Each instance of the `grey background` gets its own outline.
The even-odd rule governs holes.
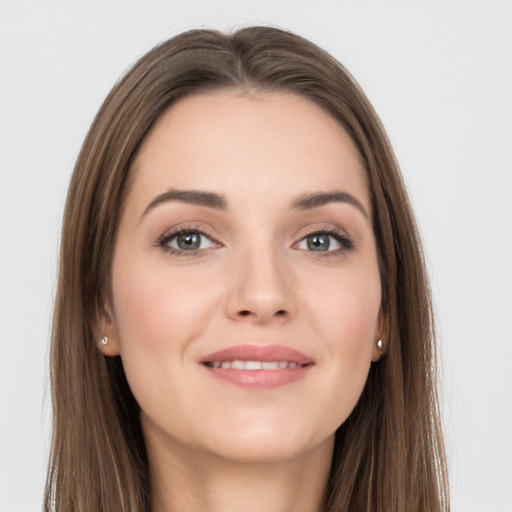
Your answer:
[[[396,151],[415,206],[425,242],[441,333],[442,389],[454,512],[512,512],[512,103],[512,1],[337,1],[257,0],[167,1],[91,0],[87,2],[0,0],[0,511],[40,511],[49,434],[46,359],[58,249],[59,227],[68,180],[85,132],[105,95],[123,71],[154,44],[188,28],[206,26],[224,29],[245,24],[266,23],[280,26],[307,36],[341,60],[361,83],[383,120]]]

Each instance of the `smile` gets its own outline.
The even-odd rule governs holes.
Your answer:
[[[306,365],[291,361],[250,361],[237,360],[233,361],[222,361],[224,362],[216,361],[203,363],[207,366],[214,368],[245,370],[275,370],[293,368],[301,368]]]
[[[207,370],[210,375],[227,383],[254,390],[266,390],[279,387],[305,378],[315,363],[313,359],[294,349],[281,345],[267,345],[245,344],[230,347],[210,354],[199,361],[202,366]]]

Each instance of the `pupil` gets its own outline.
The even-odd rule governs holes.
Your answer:
[[[178,236],[177,242],[180,249],[188,250],[192,250],[200,248],[200,235],[196,233],[189,233],[187,234],[183,234]]]
[[[324,251],[328,249],[330,244],[329,241],[329,237],[326,235],[313,235],[308,238],[307,242],[308,246],[308,249],[315,251]]]

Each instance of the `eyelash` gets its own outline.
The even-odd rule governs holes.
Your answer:
[[[335,227],[330,227],[309,233],[301,238],[300,242],[312,236],[320,236],[325,235],[330,236],[336,240],[341,246],[340,248],[328,251],[308,251],[315,257],[329,257],[338,256],[352,250],[355,246],[353,241],[348,234]]]
[[[183,256],[193,256],[207,249],[182,250],[171,247],[168,245],[172,240],[181,235],[196,234],[207,238],[215,244],[222,245],[209,235],[197,227],[191,226],[177,228],[166,233],[160,237],[157,244],[163,251],[172,255]]]
[[[175,229],[162,235],[158,240],[157,244],[163,251],[172,255],[183,256],[193,256],[208,249],[179,250],[168,245],[172,240],[181,235],[196,234],[208,238],[214,244],[221,246],[215,239],[197,227],[192,226],[188,226]],[[335,227],[330,227],[310,232],[303,236],[294,246],[310,237],[315,236],[329,236],[335,239],[342,247],[334,250],[326,251],[305,251],[316,257],[331,257],[346,253],[355,247],[353,241],[347,234]]]

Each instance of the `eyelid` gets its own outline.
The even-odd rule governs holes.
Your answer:
[[[221,247],[222,245],[219,241],[205,230],[195,225],[191,224],[189,225],[180,225],[169,229],[157,239],[156,245],[165,252],[177,255],[190,256],[206,251],[216,246]],[[170,241],[180,235],[191,234],[192,232],[208,239],[212,242],[213,247],[185,250],[174,247],[168,245]]]
[[[348,233],[343,229],[338,226],[321,224],[315,224],[303,229],[301,234],[295,237],[296,241],[291,248],[306,252],[316,257],[325,257],[338,255],[346,253],[354,248],[354,242]],[[155,245],[165,252],[177,255],[191,256],[224,246],[218,239],[210,234],[208,229],[203,228],[195,224],[179,224],[166,230],[157,240]],[[194,233],[206,238],[212,242],[211,247],[184,250],[179,248],[168,245],[171,240],[181,235]],[[307,238],[316,235],[323,235],[332,237],[336,240],[340,247],[323,251],[316,251],[304,248],[300,248],[297,246]]]
[[[354,242],[348,233],[344,230],[336,226],[327,226],[318,226],[314,228],[310,228],[307,232],[302,234],[297,242],[294,243],[293,248],[307,252],[319,257],[325,257],[334,255],[344,253],[354,248]],[[332,237],[342,246],[336,249],[324,251],[313,251],[305,249],[300,249],[296,246],[307,238],[316,235],[324,235]]]

